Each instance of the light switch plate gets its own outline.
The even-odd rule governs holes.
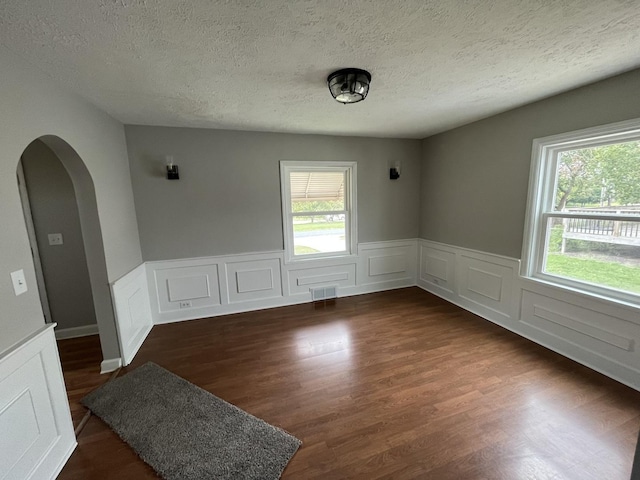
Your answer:
[[[14,289],[15,295],[17,296],[26,292],[27,292],[27,287],[26,280],[24,275],[24,271],[22,269],[17,271],[11,272],[11,277]]]
[[[62,245],[63,243],[63,235],[60,233],[50,233],[52,234],[48,234],[48,237],[49,245]]]

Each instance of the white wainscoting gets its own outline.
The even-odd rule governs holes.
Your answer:
[[[514,299],[514,292],[519,264],[519,260],[428,241],[420,240],[420,269],[418,285],[423,288],[485,318],[504,324],[513,323],[517,306]]]
[[[283,305],[281,270],[280,266],[283,260],[283,252],[267,252],[239,255],[147,262],[147,275],[152,314],[155,324],[168,323],[260,309]]]
[[[126,366],[130,363],[153,327],[153,319],[150,306],[149,290],[145,265],[141,264],[130,272],[116,281],[111,286],[114,309],[122,359],[122,364]],[[106,365],[103,365],[103,373]]]
[[[475,311],[480,311],[488,315],[498,315],[505,321],[511,321],[514,317],[514,284],[517,277],[519,266],[518,260],[493,255],[481,254],[467,250],[456,255],[458,285],[457,290],[458,296],[470,305],[474,305]]]
[[[434,290],[438,295],[451,300],[455,297],[456,249],[444,245],[421,241],[419,247],[419,276],[418,284],[425,287],[425,288]]]
[[[364,243],[358,246],[357,286],[375,286],[379,290],[384,290],[415,285],[417,277],[417,240],[408,240],[406,241],[395,241]]]
[[[291,298],[296,297],[301,302],[311,301],[310,289],[331,286],[337,286],[338,296],[345,296],[346,292],[356,286],[356,257],[348,257],[343,259],[326,259],[322,260],[294,262],[283,265],[284,291],[285,295]]]
[[[0,358],[0,479],[33,479],[56,478],[76,446],[76,441],[54,334],[54,323],[45,327],[4,354]]]
[[[232,304],[236,304],[282,297],[282,286],[280,265],[281,263],[280,257],[274,258],[257,259],[257,258],[235,261],[226,261],[225,267],[227,290],[227,303]]]
[[[634,388],[640,391],[640,355],[637,348],[640,337],[640,311],[634,308],[523,278],[519,276],[519,260],[424,240],[419,240],[420,266],[418,285],[422,288],[527,338]]]
[[[151,290],[150,298],[157,298],[159,312],[164,314],[172,312],[179,312],[181,308],[181,303],[190,302],[191,308],[200,309],[220,305],[221,301],[220,285],[218,279],[218,265],[214,263],[199,263],[192,261],[171,262],[170,266],[159,266],[153,269],[153,279],[148,279]]]
[[[357,255],[347,257],[318,259],[285,263],[283,251],[150,262],[146,264],[152,315],[156,324],[201,318],[307,302],[311,301],[310,289],[335,286],[340,297],[415,285],[417,268],[417,239],[359,244]]]
[[[536,341],[571,358],[634,388],[640,391],[640,354],[638,347],[640,340],[640,312],[636,309],[620,305],[593,297],[522,279],[520,283],[520,304],[519,331],[529,338],[535,337]]]

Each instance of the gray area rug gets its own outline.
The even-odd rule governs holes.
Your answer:
[[[179,479],[278,479],[286,466],[301,444],[297,438],[249,414],[153,363],[146,364],[104,385],[82,399],[82,403],[112,428],[147,463],[162,477],[168,480]]]

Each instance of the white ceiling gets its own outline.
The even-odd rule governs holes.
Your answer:
[[[124,123],[306,133],[419,138],[640,66],[640,10],[638,0],[314,0],[1,0],[0,5],[0,43],[62,85],[67,86]],[[329,72],[344,67],[364,68],[372,73],[371,91],[364,102],[344,106],[332,100],[325,82]]]

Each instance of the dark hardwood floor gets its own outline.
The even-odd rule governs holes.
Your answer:
[[[58,340],[57,343],[62,365],[65,382],[74,428],[78,426],[87,411],[85,407],[80,404],[80,400],[87,394],[107,381],[110,375],[100,375],[100,366],[102,359],[99,335],[92,335],[84,337],[70,339]]]
[[[339,299],[333,306],[307,304],[236,315],[156,326],[127,371],[151,360],[218,396],[300,438],[304,443],[283,474],[284,479],[517,479],[629,480],[640,420],[640,393],[616,382],[416,288]],[[63,479],[154,478],[154,473],[96,417],[91,417],[78,439],[79,445],[59,477]],[[66,376],[68,388],[75,389],[74,372]],[[85,379],[81,369],[77,381]]]

